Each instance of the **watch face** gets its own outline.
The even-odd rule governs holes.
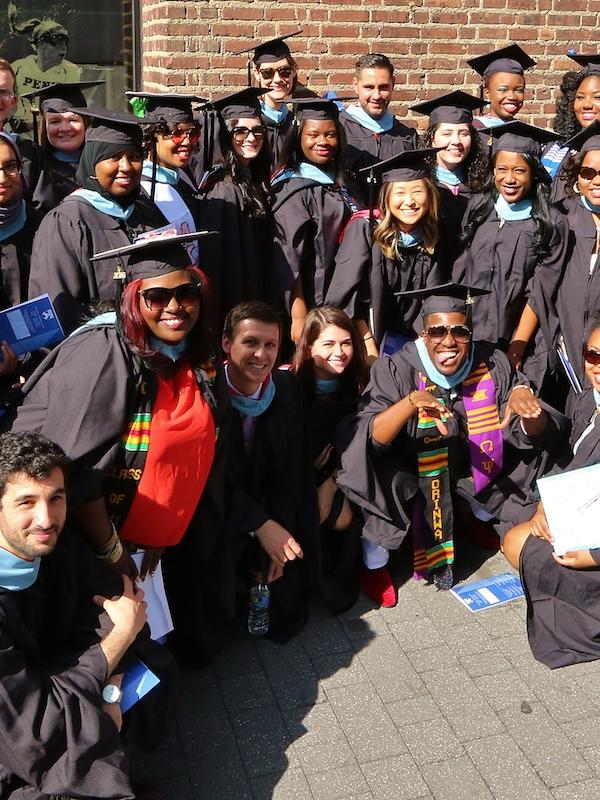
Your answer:
[[[109,704],[114,704],[119,702],[121,698],[122,694],[121,690],[117,686],[113,684],[109,684],[104,687],[102,693],[103,701]]]

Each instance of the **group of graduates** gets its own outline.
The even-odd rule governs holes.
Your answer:
[[[391,115],[395,68],[384,54],[368,54],[357,60],[353,97],[318,96],[300,84],[286,36],[251,45],[249,69],[257,85],[211,100],[187,95],[128,93],[135,115],[85,105],[85,83],[55,84],[35,91],[40,113],[38,145],[8,131],[10,113],[17,101],[10,64],[0,65],[0,190],[0,299],[3,309],[48,292],[67,337],[56,349],[21,360],[2,342],[3,429],[42,434],[71,458],[69,525],[97,556],[134,580],[162,567],[175,627],[167,642],[181,663],[201,664],[222,646],[227,624],[250,605],[249,629],[284,643],[302,628],[316,593],[337,613],[354,605],[361,587],[378,605],[393,606],[398,596],[388,564],[390,552],[411,545],[414,574],[446,591],[454,584],[455,548],[473,542],[502,551],[522,576],[528,604],[528,634],[535,657],[552,667],[598,658],[599,549],[556,556],[535,481],[549,472],[597,463],[600,384],[600,55],[572,56],[579,66],[563,78],[552,132],[516,120],[525,102],[525,72],[536,63],[516,44],[468,61],[482,79],[481,98],[458,90],[410,107],[429,121],[421,136]],[[139,570],[132,552],[143,551]]]

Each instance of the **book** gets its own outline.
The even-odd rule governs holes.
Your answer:
[[[125,713],[161,681],[142,661],[138,661],[124,673],[121,687],[122,695],[120,703],[121,712]]]
[[[0,312],[0,341],[6,341],[18,357],[43,347],[49,347],[56,344],[64,339],[65,335],[48,294],[44,294]]]
[[[505,573],[452,588],[451,593],[473,613],[504,604],[521,598],[525,595],[519,577],[513,573]]]
[[[598,525],[598,515],[600,511],[600,463],[585,467],[538,479],[537,484],[550,531],[553,537],[554,552],[563,556],[566,552],[600,547],[600,529]]]

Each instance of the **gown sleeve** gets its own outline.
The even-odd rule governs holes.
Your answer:
[[[316,225],[310,210],[309,193],[299,189],[274,209],[274,232],[272,266],[271,301],[277,309],[289,312],[292,294],[296,280],[306,271],[314,271],[314,242],[316,231]]]
[[[325,303],[340,307],[352,318],[363,318],[366,310],[363,301],[368,298],[369,290],[369,275],[372,263],[372,248],[369,235],[369,219],[358,218],[350,221],[346,228],[335,259],[333,274],[326,294]]]

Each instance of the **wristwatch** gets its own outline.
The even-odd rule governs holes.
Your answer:
[[[120,702],[123,694],[120,688],[114,684],[110,684],[105,685],[102,692],[102,697],[103,701],[107,704],[116,704]]]

